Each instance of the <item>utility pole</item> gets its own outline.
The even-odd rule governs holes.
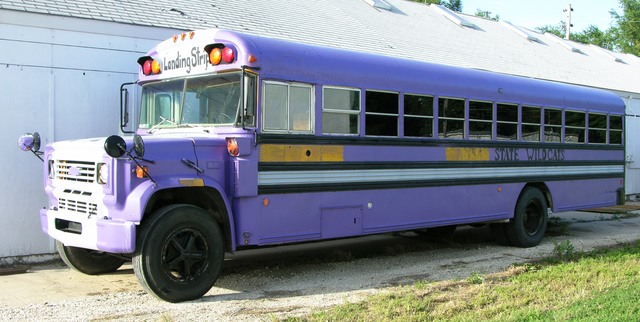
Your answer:
[[[573,9],[570,3],[569,3],[567,8],[562,10],[564,11],[562,12],[567,12],[566,29],[565,39],[568,40],[570,39],[570,30],[573,26],[571,22],[571,17]]]

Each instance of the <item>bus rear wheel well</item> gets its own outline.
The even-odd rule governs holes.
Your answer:
[[[521,193],[522,194],[527,188],[532,187],[537,189],[541,191],[545,197],[547,204],[549,208],[553,209],[553,199],[551,195],[550,191],[548,187],[545,183],[541,182],[531,182],[533,183],[528,183],[522,188]]]
[[[218,191],[209,187],[185,187],[183,188],[176,188],[166,189],[159,191],[152,196],[146,206],[141,225],[158,209],[173,204],[186,204],[198,207],[206,211],[218,224],[224,235],[225,251],[232,251],[231,229],[229,219],[225,202]]]

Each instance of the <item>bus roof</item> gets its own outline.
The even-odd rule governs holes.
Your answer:
[[[580,86],[451,66],[411,60],[405,58],[358,52],[329,47],[297,43],[266,37],[244,34],[232,31],[211,29],[195,32],[198,43],[203,48],[208,43],[224,43],[231,44],[237,48],[237,62],[231,65],[217,66],[217,70],[228,69],[240,69],[242,65],[259,70],[262,79],[273,79],[316,84],[439,96],[452,97],[549,107],[567,107],[596,112],[605,112],[624,113],[624,103],[619,97],[608,91]],[[175,42],[179,47],[182,42],[169,39],[149,52],[150,56],[168,47],[167,43]],[[250,54],[257,58],[253,64],[247,60]]]

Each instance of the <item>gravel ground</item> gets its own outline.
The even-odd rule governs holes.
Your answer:
[[[425,239],[410,233],[380,235],[325,242],[246,251],[227,256],[223,273],[213,289],[200,300],[175,304],[163,302],[145,293],[138,284],[130,265],[126,265],[116,273],[100,276],[86,276],[59,266],[36,267],[25,274],[0,276],[0,320],[34,321],[38,320],[71,321],[95,320],[100,321],[258,321],[307,314],[312,311],[342,303],[357,301],[393,286],[409,284],[419,280],[431,281],[466,278],[473,273],[492,273],[504,270],[514,263],[530,261],[553,254],[554,243],[568,239],[580,251],[640,240],[640,216],[621,219],[617,216],[580,212],[568,212],[555,215],[571,223],[564,235],[546,238],[538,247],[525,249],[500,246],[492,241],[488,228],[460,227],[451,239],[437,241]]]

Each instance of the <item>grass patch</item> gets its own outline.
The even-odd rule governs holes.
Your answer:
[[[565,243],[556,244],[558,256],[541,262],[518,265],[502,273],[487,275],[473,273],[466,280],[435,282],[419,281],[415,285],[395,288],[388,292],[370,297],[361,302],[342,305],[304,317],[292,318],[287,321],[421,321],[442,320],[465,321],[522,321],[555,320],[625,321],[637,319],[640,313],[640,242],[614,249],[602,250],[586,254],[575,253],[572,245]]]

